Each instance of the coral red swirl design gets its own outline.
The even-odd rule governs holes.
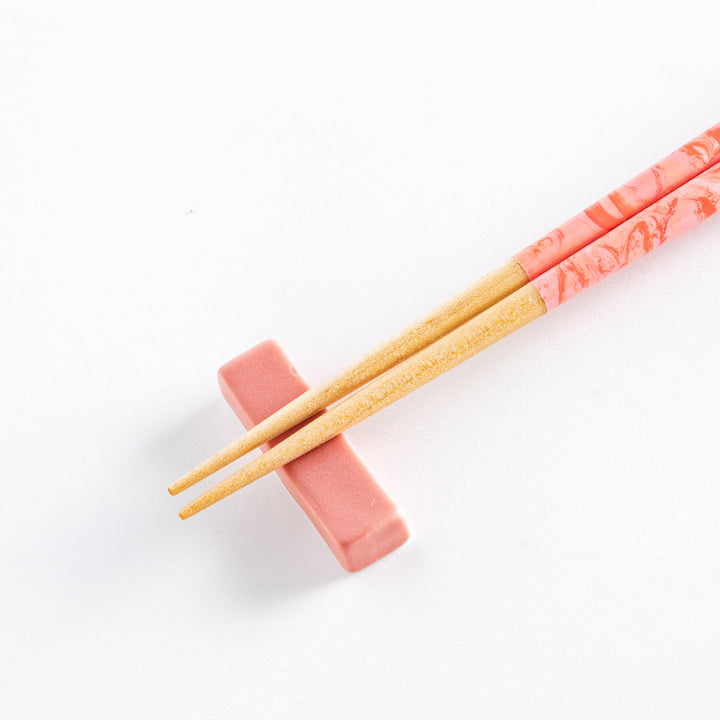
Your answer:
[[[522,265],[531,280],[627,220],[681,186],[720,160],[720,124],[718,124],[579,214],[544,237],[515,255],[515,259]]]
[[[715,213],[720,206],[720,163],[581,250],[534,280],[533,284],[545,301],[548,311],[610,274],[643,256],[666,241],[696,225]]]

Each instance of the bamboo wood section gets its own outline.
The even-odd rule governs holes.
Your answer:
[[[306,453],[403,397],[533,320],[547,313],[545,302],[533,284],[526,284],[451,332],[413,355],[349,397],[223,481],[182,509],[179,514],[182,519],[188,518],[234,492]],[[459,302],[459,295],[450,302]]]
[[[428,314],[340,371],[325,383],[312,388],[185,475],[167,489],[173,496],[192,486],[237,459],[331,405],[431,344],[528,283],[528,276],[517,260],[511,259],[437,307]]]

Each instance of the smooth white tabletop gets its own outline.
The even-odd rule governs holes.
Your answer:
[[[185,523],[175,515],[187,497],[170,498],[166,485],[240,433],[240,425],[220,396],[215,375],[218,366],[263,339],[277,337],[309,381],[318,381],[720,119],[717,2],[673,3],[275,2],[42,2],[7,0],[0,29],[0,295],[3,518],[0,524],[0,717],[13,718],[306,718],[717,719],[720,708],[720,304],[720,217],[711,220],[347,433],[412,528],[408,545],[354,576],[344,572],[274,474]]]

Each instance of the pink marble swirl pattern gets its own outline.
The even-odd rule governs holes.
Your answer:
[[[625,184],[533,244],[516,254],[515,258],[526,272],[531,280],[632,217],[720,161],[720,124],[718,124]]]
[[[666,241],[693,227],[717,212],[720,205],[720,164],[718,164],[648,208],[536,278],[532,283],[541,295],[549,311],[614,272],[646,254]]]

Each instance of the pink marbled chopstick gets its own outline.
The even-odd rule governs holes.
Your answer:
[[[237,440],[196,467],[169,487],[171,495],[179,493],[264,443],[287,431],[376,378],[522,287],[579,250],[673,191],[720,160],[720,123],[708,130],[520,252],[508,261],[391,338],[370,351],[322,384],[315,386],[257,425]]]
[[[720,205],[720,164],[717,164],[634,217],[543,273],[530,282],[542,296],[547,312],[616,271],[645,255],[668,240],[693,227],[717,212]]]
[[[720,124],[717,124],[586,209],[542,238],[521,251],[514,256],[531,281],[590,243],[601,237],[720,161]]]
[[[415,354],[319,417],[301,428],[260,457],[233,474],[181,510],[180,518],[188,518],[255,480],[297,458],[406,395],[531,321],[540,317],[617,270],[642,257],[668,240],[693,227],[717,212],[720,206],[720,164],[717,164],[609,232],[549,269],[515,292],[423,350]]]

